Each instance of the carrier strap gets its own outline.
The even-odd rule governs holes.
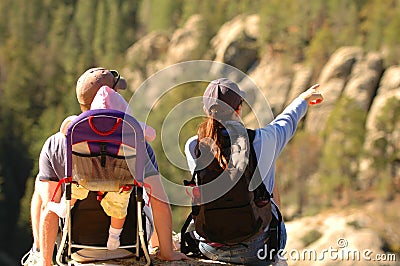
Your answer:
[[[51,202],[54,202],[55,200],[56,193],[57,193],[61,185],[61,184],[66,183],[71,183],[72,181],[72,177],[67,177],[65,178],[64,178],[60,180],[59,181],[55,190],[51,199]]]
[[[150,205],[150,201],[152,197],[152,188],[150,184],[147,184],[143,182],[143,183],[138,182],[135,180],[134,179],[134,184],[135,186],[147,188],[150,191],[146,194],[148,194],[148,198],[149,198],[147,203],[145,203],[147,207],[148,206]]]
[[[274,214],[272,215],[272,219],[269,226],[268,232],[269,238],[267,244],[267,254],[273,258],[275,258],[276,255],[280,249],[281,234],[280,236],[280,234],[282,229],[281,227],[282,219],[283,221],[282,216],[278,206],[272,201],[271,202],[272,204],[275,208],[277,215],[276,219]]]
[[[51,199],[51,202],[55,202],[55,197],[61,185],[65,183],[72,183],[72,177],[67,177],[58,181],[57,187],[56,188]],[[143,186],[149,190],[148,196],[149,198],[148,202],[146,204],[148,207],[150,204],[150,200],[152,196],[152,190],[151,185],[144,183],[143,184],[145,185],[143,185],[135,180],[134,181],[134,185],[139,187],[143,187]],[[97,200],[100,201],[104,198],[107,193],[108,192],[97,192]],[[129,186],[130,185],[126,186],[123,186],[121,192],[127,190]]]
[[[195,180],[196,176],[198,173],[199,172],[195,169],[192,175],[192,176],[191,180],[184,180],[183,182],[185,187],[186,186],[196,186],[196,182]]]
[[[184,223],[181,230],[181,251],[183,254],[187,254],[191,251],[189,250],[188,249],[188,244],[186,238],[184,237],[189,225],[193,218],[192,217],[192,213],[190,213]]]
[[[97,201],[101,202],[103,198],[107,195],[107,192],[105,192],[97,191],[97,196],[96,197]]]
[[[149,207],[152,194],[152,190],[151,185],[144,183],[143,184],[134,180],[134,184],[133,186],[142,187],[147,188],[149,191],[148,196],[149,198],[147,203],[145,203],[147,207],[148,205]],[[98,191],[97,194],[97,200],[100,201],[105,197],[108,192],[102,192]],[[122,192],[131,190],[132,188],[132,185],[123,185],[120,190],[119,192],[122,193]]]

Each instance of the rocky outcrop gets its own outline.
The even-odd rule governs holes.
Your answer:
[[[190,17],[183,27],[176,30],[172,35],[168,50],[166,54],[165,62],[166,66],[180,62],[192,60],[206,59],[202,57],[208,47],[208,39],[207,22],[199,15],[195,15]]]
[[[288,71],[282,63],[281,61],[274,58],[271,55],[267,54],[263,56],[258,65],[248,74],[255,82],[259,88],[262,94],[266,97],[274,115],[277,115],[283,108],[288,96],[292,80],[292,75],[291,70]]]
[[[312,76],[313,74],[313,70],[309,67],[302,65],[296,65],[294,68],[294,73],[290,91],[285,105],[287,105],[297,97],[311,85]]]
[[[355,209],[348,209],[335,212],[326,212],[310,217],[301,218],[287,223],[288,242],[285,250],[286,252],[284,257],[288,259],[288,264],[293,266],[312,265],[344,265],[348,266],[353,265],[364,265],[368,264],[371,260],[375,261],[373,265],[397,265],[397,261],[393,261],[395,253],[391,253],[391,261],[388,260],[380,262],[374,259],[379,255],[388,255],[384,249],[384,244],[381,237],[382,232],[374,226],[374,219],[365,210]],[[394,224],[387,224],[388,228],[393,228]],[[370,206],[366,209],[374,209],[375,207]]]
[[[369,53],[354,64],[349,80],[344,90],[344,95],[353,100],[353,102],[359,106],[359,108],[365,111],[368,111],[376,92],[383,70],[383,59],[381,54],[375,52],[373,53]]]
[[[330,114],[334,108],[343,91],[350,76],[354,64],[361,59],[363,52],[361,48],[357,47],[343,47],[336,51],[324,67],[319,77],[318,82],[320,85],[320,90],[324,96],[324,104],[315,106],[308,112],[306,124],[306,130],[313,132],[319,132],[324,129],[325,126]]]
[[[398,187],[400,188],[400,169],[399,165],[400,159],[400,147],[399,143],[400,135],[400,125],[395,117],[391,117],[394,113],[389,110],[393,111],[400,107],[400,66],[393,66],[386,70],[381,80],[380,85],[369,112],[366,123],[366,135],[364,145],[365,153],[369,155],[363,157],[360,161],[360,169],[359,180],[362,187],[367,187],[376,182],[377,172],[373,166],[374,158],[382,158],[383,155],[391,158],[391,170],[385,174],[397,180]],[[382,155],[382,147],[377,147],[379,142],[387,147]],[[385,117],[389,124],[385,126],[381,119]],[[388,125],[392,128],[387,128]]]
[[[321,91],[325,98],[323,105],[313,107],[309,112],[306,127],[308,131],[319,132],[325,128],[326,122],[341,96],[343,95],[350,99],[361,109],[367,112],[369,109],[377,88],[383,69],[383,57],[378,53],[371,53],[365,54],[361,48],[357,47],[343,47],[335,52],[322,71],[318,81],[321,86]]]
[[[125,76],[128,80],[130,90],[134,90],[139,87],[142,82],[152,74],[160,67],[158,62],[159,58],[163,56],[168,49],[170,40],[168,34],[161,32],[152,32],[147,35],[143,37],[128,49],[126,55],[126,64],[123,72]]]
[[[184,61],[202,59],[203,54],[207,51],[208,46],[208,41],[207,22],[199,15],[195,15],[188,19],[188,20],[182,28],[178,28],[171,36],[164,32],[152,32],[142,38],[129,48],[126,54],[126,64],[124,72],[130,83],[129,88],[133,91],[137,89],[148,77],[160,70],[171,65]]]
[[[244,72],[247,72],[254,63],[258,60],[259,48],[257,41],[259,37],[259,15],[253,15],[249,16],[241,15],[224,24],[220,29],[216,35],[211,41],[212,48],[215,52],[215,61],[223,62],[239,69]]]
[[[383,77],[382,78],[378,92],[378,96],[386,93],[387,92],[397,90],[400,86],[400,78],[399,74],[400,70],[400,66],[392,66],[386,70]]]

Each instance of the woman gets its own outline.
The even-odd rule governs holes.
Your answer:
[[[196,167],[196,160],[201,154],[199,148],[205,145],[209,145],[214,157],[222,169],[227,169],[230,158],[225,158],[222,151],[223,135],[229,134],[231,125],[241,125],[242,105],[245,95],[239,88],[237,84],[224,77],[210,82],[205,91],[203,97],[204,110],[207,116],[207,120],[199,126],[197,135],[188,140],[185,149],[189,167],[192,173]],[[315,85],[301,94],[279,115],[273,121],[262,128],[256,129],[253,144],[262,180],[268,192],[273,195],[272,202],[279,204],[279,193],[274,185],[275,167],[275,162],[282,150],[295,133],[299,121],[304,117],[309,105],[320,103],[324,99],[317,89],[320,85]],[[200,241],[199,250],[207,257],[214,260],[252,265],[270,265],[271,261],[259,255],[264,251],[268,233],[267,227],[264,233],[256,235],[237,245],[218,245],[205,241]],[[284,249],[286,242],[286,232],[282,221],[281,228],[280,249]],[[272,211],[276,217],[278,212],[277,207],[273,204]]]

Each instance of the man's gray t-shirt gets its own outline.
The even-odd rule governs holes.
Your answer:
[[[39,159],[39,172],[37,178],[42,181],[53,181],[57,182],[65,177],[65,137],[62,133],[58,132],[48,138],[42,148]],[[149,176],[157,175],[159,174],[158,167],[155,157],[154,151],[148,143],[146,143],[147,155],[144,172],[144,176],[145,178]]]

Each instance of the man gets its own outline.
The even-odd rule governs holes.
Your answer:
[[[43,147],[39,159],[39,172],[35,184],[35,190],[32,197],[31,206],[31,214],[34,243],[32,248],[26,256],[20,261],[24,265],[52,265],[52,257],[56,238],[58,231],[58,216],[53,212],[48,210],[47,204],[52,198],[57,186],[59,180],[64,177],[65,158],[64,157],[65,146],[64,135],[60,134],[55,134],[48,138]],[[158,172],[157,165],[153,151],[149,145],[147,145],[148,159],[146,163],[145,180],[153,189],[152,193],[157,196],[151,198],[150,202],[152,207],[153,214],[153,218],[158,237],[160,250],[157,255],[160,259],[167,260],[175,260],[186,259],[187,257],[180,253],[173,251],[172,236],[172,217],[166,194],[163,189]],[[78,79],[76,87],[76,95],[82,112],[89,110],[92,102],[98,90],[103,86],[107,86],[117,90],[126,88],[126,82],[116,71],[112,71],[102,68],[93,68],[88,70]],[[54,198],[56,203],[60,201],[62,192],[58,190]]]

